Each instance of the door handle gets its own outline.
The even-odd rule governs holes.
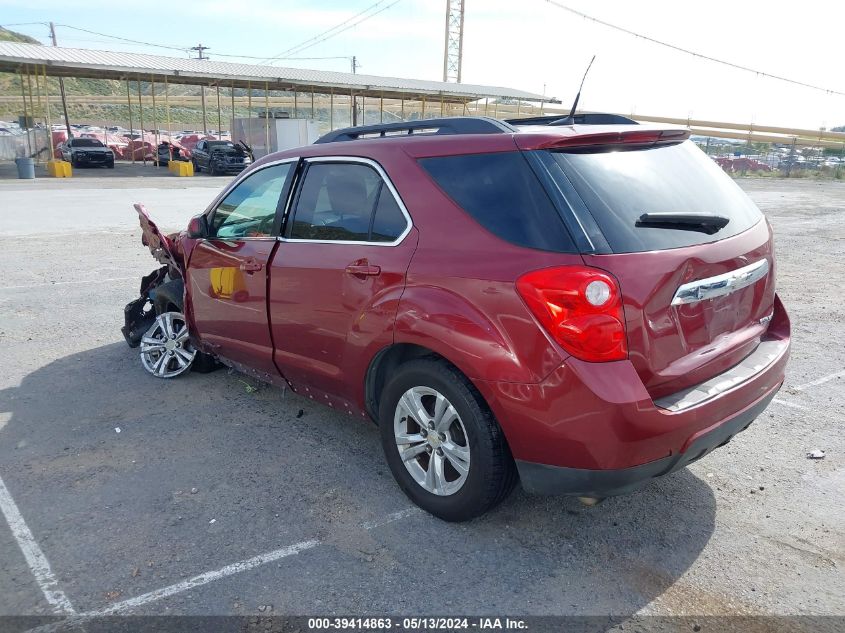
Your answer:
[[[349,264],[344,271],[348,274],[360,276],[376,276],[380,275],[381,270],[379,266],[371,265],[365,261]]]
[[[248,258],[240,263],[239,269],[250,273],[262,270],[263,264],[259,262],[252,258]]]

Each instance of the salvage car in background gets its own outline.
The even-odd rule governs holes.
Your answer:
[[[741,189],[688,139],[688,130],[634,125],[570,125],[556,121],[521,128],[493,119],[466,117],[353,128],[332,132],[316,144],[267,156],[233,182],[181,234],[163,235],[138,204],[144,242],[162,266],[142,280],[140,297],[126,306],[124,335],[151,374],[164,378],[222,363],[353,416],[369,418],[378,423],[386,459],[401,489],[418,505],[445,520],[460,521],[480,515],[502,501],[519,478],[528,492],[600,498],[629,492],[655,478],[678,470],[732,439],[762,413],[783,383],[790,342],[790,321],[776,293],[772,227]]]
[[[252,163],[252,150],[242,143],[236,143],[224,140],[200,140],[191,152],[191,158],[195,173],[206,169],[211,176],[226,174],[239,173]]]
[[[114,168],[115,155],[113,151],[96,138],[71,138],[60,145],[58,149],[61,155],[63,160],[71,163],[73,167],[90,166],[104,166],[110,168]]]

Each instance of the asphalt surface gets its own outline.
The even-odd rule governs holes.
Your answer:
[[[131,202],[144,201],[165,227],[179,228],[210,201],[228,178],[126,177],[106,173],[69,180],[0,181],[0,476],[75,612],[109,611],[138,614],[449,614],[706,615],[845,615],[845,477],[842,423],[845,412],[845,376],[830,378],[845,368],[845,302],[841,290],[845,244],[845,183],[765,179],[740,182],[771,219],[776,231],[779,291],[793,320],[794,347],[785,388],[767,411],[733,442],[683,471],[650,484],[643,491],[589,508],[572,499],[530,497],[518,490],[488,516],[462,525],[448,524],[415,510],[394,483],[382,456],[375,426],[225,370],[164,381],[150,377],[120,335],[123,305],[136,296],[140,278],[156,266],[141,242]],[[0,615],[46,615],[52,611],[8,524],[0,518]],[[226,566],[268,552],[274,553],[245,570]],[[177,584],[205,572],[216,572],[187,588]],[[812,449],[826,450],[825,460],[806,459]]]

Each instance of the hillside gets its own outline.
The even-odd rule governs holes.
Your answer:
[[[0,27],[0,41],[6,41],[36,44],[42,44],[37,39],[23,34]]]

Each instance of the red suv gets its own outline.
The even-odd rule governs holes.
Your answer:
[[[454,118],[353,128],[333,132],[312,145],[267,156],[243,172],[182,234],[163,236],[139,205],[145,242],[163,266],[142,280],[141,296],[126,307],[124,334],[151,373],[162,378],[224,364],[354,416],[370,418],[379,425],[386,459],[402,490],[418,505],[445,520],[461,521],[480,515],[504,499],[518,478],[528,492],[597,498],[624,493],[697,460],[747,427],[765,408],[783,383],[790,342],[789,318],[776,294],[771,225],[737,185],[688,139],[688,131],[630,124],[586,125],[540,120],[526,127],[486,118]]]

